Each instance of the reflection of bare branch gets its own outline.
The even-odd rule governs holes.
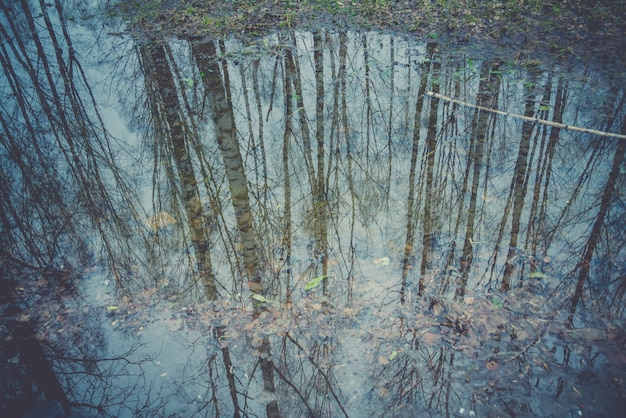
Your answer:
[[[308,403],[304,395],[298,389],[278,368],[274,366],[274,371],[276,371],[280,378],[293,389],[305,405],[307,409],[309,412],[310,416],[315,416],[315,414],[311,407]]]
[[[336,402],[339,407],[345,416],[348,417],[348,415],[337,395],[334,390],[331,382],[327,375],[317,363],[313,358],[312,355],[307,355],[308,360],[310,361],[323,378],[328,388]],[[302,352],[306,352],[304,348],[294,339],[293,339],[289,333],[285,333],[286,337]]]
[[[540,337],[536,337],[538,338],[534,339],[528,344],[524,347],[520,351],[516,353],[511,357],[506,359],[506,361],[511,361],[516,359],[524,354],[531,347],[542,340],[541,339]],[[502,352],[497,354],[499,355],[497,356],[503,356],[508,355],[513,353],[509,352]]]

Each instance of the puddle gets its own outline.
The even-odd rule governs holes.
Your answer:
[[[622,74],[605,74],[583,64],[573,69],[548,64],[524,66],[427,40],[373,32],[320,30],[279,32],[251,42],[235,39],[169,39],[126,32],[113,21],[81,19],[62,2],[44,10],[22,3],[3,11],[1,139],[2,345],[3,414],[18,416],[35,401],[56,400],[69,416],[424,416],[615,416],[625,406],[623,193],[626,128]]]

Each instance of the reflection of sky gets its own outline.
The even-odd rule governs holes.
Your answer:
[[[333,160],[330,183],[339,204],[334,248],[345,247],[342,238],[348,235],[352,216],[356,216],[355,234],[358,249],[362,258],[386,255],[399,259],[405,231],[406,193],[415,103],[420,77],[428,74],[425,44],[393,37],[393,67],[391,63],[391,35],[366,33],[369,86],[369,97],[366,96],[365,51],[361,33],[350,32],[347,37],[346,78],[347,126],[353,160],[351,178],[347,179],[347,159]],[[152,163],[149,145],[155,132],[150,128],[141,102],[145,100],[138,61],[133,54],[133,43],[128,37],[99,35],[96,40],[92,32],[79,25],[72,25],[72,34],[80,38],[80,55],[97,98],[106,129],[119,139],[117,161],[130,174],[140,201],[148,212],[154,212],[151,184]],[[258,58],[259,95],[264,121],[264,142],[274,203],[279,207],[283,201],[281,152],[285,116],[283,90],[284,63],[273,52],[276,44],[291,44],[291,39],[270,35],[259,42],[258,48],[248,48],[232,37],[226,43],[230,85],[240,143],[250,182],[261,181],[256,168],[260,166],[259,153],[247,140],[258,133],[258,116],[252,82],[253,60]],[[475,264],[487,258],[492,250],[496,226],[504,209],[521,134],[521,121],[499,115],[490,152],[489,180],[481,179],[475,241],[480,243]],[[464,175],[473,109],[461,107],[455,111],[459,129],[453,134],[439,136],[437,156],[439,177],[435,181],[441,197],[447,201],[437,202],[437,227],[448,244],[455,238],[453,221],[459,208],[455,205]],[[589,155],[580,145],[596,140],[587,135],[562,131],[551,175],[550,198],[547,213],[550,220],[556,219],[568,201],[577,178]],[[472,103],[476,97],[482,61],[456,52],[449,56],[442,47],[434,59],[441,60],[440,92]],[[532,91],[537,102],[541,100],[548,73],[540,73],[530,80],[527,72],[508,65],[500,65],[499,109],[523,115],[527,91]],[[313,141],[315,132],[315,88],[312,34],[298,31],[294,53],[299,62],[304,104],[305,111]],[[296,225],[304,220],[311,192],[306,185],[300,122],[295,114],[290,162],[292,171],[292,199]],[[327,144],[341,127],[331,127],[339,62],[339,36],[331,32],[324,56],[326,137]],[[589,80],[581,74],[568,75],[569,94],[563,123],[601,129],[589,107],[592,100],[586,97],[579,103],[576,98]],[[183,41],[171,41],[170,45],[180,75],[185,78],[192,108],[203,108],[200,77],[192,62],[188,45]],[[603,185],[609,161],[596,170],[587,187],[594,191]],[[205,146],[216,151],[212,126],[203,117],[201,132]],[[588,217],[582,227],[574,225],[563,231],[564,245],[587,228]],[[593,204],[582,195],[571,209],[575,217]],[[420,140],[423,144],[426,131],[428,103],[426,99]],[[537,152],[531,162],[529,180],[537,178]],[[357,214],[352,214],[349,181],[354,186]],[[425,167],[418,162],[418,201]],[[599,97],[609,94],[593,79],[595,91]],[[338,149],[345,156],[347,138],[341,137]],[[553,91],[562,80],[552,75]],[[387,181],[391,185],[388,196],[383,195]],[[262,184],[252,184],[252,192],[260,190]],[[529,207],[531,194],[528,190],[525,211]],[[554,90],[548,103],[554,109]],[[332,158],[332,151],[326,146],[326,158]],[[422,143],[419,158],[424,159]],[[550,255],[558,258],[561,250]]]

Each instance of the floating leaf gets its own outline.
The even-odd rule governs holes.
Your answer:
[[[306,284],[305,289],[307,291],[309,291],[315,288],[321,284],[324,279],[328,277],[328,275],[323,275],[316,277],[311,280]]]
[[[143,223],[153,232],[157,232],[161,228],[165,226],[177,223],[176,219],[166,212],[164,211],[158,213],[155,215],[144,220]]]
[[[528,274],[528,278],[531,279],[546,279],[548,276],[546,274],[539,272],[532,272]]]
[[[109,315],[113,315],[115,313],[119,311],[119,307],[117,306],[111,305],[106,307],[106,310]]]
[[[499,364],[497,362],[493,361],[488,361],[485,366],[488,370],[493,371],[495,371],[499,366]]]
[[[252,299],[253,299],[260,302],[265,303],[270,302],[270,300],[269,300],[262,295],[258,294],[254,294],[252,295]]]
[[[381,267],[386,266],[388,265],[390,261],[389,257],[384,257],[380,258],[374,258],[374,260],[373,261],[376,266]]]
[[[252,297],[252,299],[257,301],[261,303],[265,303],[275,305],[279,305],[279,303],[273,300],[267,298],[260,294],[254,294],[250,297]]]
[[[397,354],[398,354],[396,350],[393,350],[389,357],[389,360],[392,361],[396,358]]]

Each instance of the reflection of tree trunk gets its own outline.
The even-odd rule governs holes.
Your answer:
[[[515,265],[513,259],[516,253],[518,237],[520,231],[521,215],[527,190],[526,175],[528,168],[528,154],[530,149],[532,134],[535,126],[532,123],[525,121],[522,128],[522,137],[520,142],[513,180],[511,186],[514,195],[512,217],[511,234],[506,262],[501,286],[501,290],[506,291],[510,289],[510,284],[511,278]],[[529,97],[526,102],[525,116],[530,117],[534,114],[535,102],[533,98]]]
[[[456,297],[461,299],[464,295],[469,273],[473,259],[473,251],[474,227],[476,216],[476,209],[478,197],[479,182],[483,167],[484,151],[489,122],[495,122],[495,116],[487,112],[476,109],[472,125],[473,129],[470,144],[470,159],[467,166],[473,166],[469,206],[467,213],[467,221],[464,242],[460,264],[460,281],[456,290]],[[492,108],[497,108],[497,100],[499,92],[500,76],[491,72],[498,69],[498,65],[486,61],[482,67],[476,105]]]
[[[362,34],[361,41],[362,41],[363,57],[364,77],[363,81],[365,85],[365,115],[366,133],[365,137],[366,141],[365,146],[366,153],[365,160],[365,165],[369,167],[369,155],[371,139],[372,111],[371,94],[370,83],[371,85],[370,72],[369,53],[366,34]]]
[[[234,366],[231,359],[230,354],[228,347],[221,347],[222,355],[227,379],[228,383],[230,396],[233,403],[233,418],[240,418],[240,408],[238,399],[237,388],[234,372]],[[216,335],[218,340],[224,336],[224,327],[216,327]]]
[[[316,90],[316,131],[317,153],[317,174],[315,188],[313,191],[313,211],[315,220],[316,256],[322,267],[322,275],[326,276],[328,272],[328,242],[327,229],[328,215],[327,211],[328,207],[325,167],[325,107],[324,103],[325,99],[324,78],[324,40],[323,35],[319,32],[313,33],[314,49],[315,80]],[[327,294],[328,290],[327,287],[328,281],[326,277],[323,280],[323,293]]]
[[[197,261],[199,273],[203,281],[206,295],[209,299],[213,299],[218,295],[208,247],[208,233],[204,213],[197,186],[198,183],[191,158],[191,150],[187,135],[186,122],[181,118],[182,108],[178,98],[177,89],[166,56],[166,47],[162,44],[154,43],[150,49],[144,46],[140,47],[140,52],[145,63],[151,65],[143,65],[147,82],[152,82],[157,85],[151,91],[160,94],[160,101],[152,102],[163,109],[152,108],[153,114],[157,121],[164,117],[162,125],[167,127],[168,138],[171,142],[171,150],[176,166],[182,201],[186,212],[190,235]]]
[[[389,201],[391,189],[393,150],[394,117],[395,107],[394,109],[395,87],[395,48],[394,37],[390,37],[390,55],[389,59],[390,67],[389,103],[387,134],[388,160],[387,173],[385,189],[385,206],[386,210],[389,210]]]
[[[417,220],[415,214],[417,211],[419,204],[415,202],[416,174],[417,161],[419,152],[419,142],[421,127],[421,115],[423,110],[424,100],[424,95],[427,85],[427,76],[422,76],[420,80],[417,96],[414,119],[411,157],[408,184],[407,213],[407,221],[406,225],[407,233],[405,243],[403,261],[401,293],[401,302],[405,302],[405,295],[408,273],[413,267],[413,249],[415,232]]]
[[[438,119],[437,114],[439,101],[431,97],[430,110],[427,131],[425,154],[426,164],[426,175],[424,205],[422,248],[422,258],[420,268],[420,276],[418,294],[423,295],[425,283],[424,277],[431,264],[432,259],[435,234],[433,224],[433,199],[435,199],[435,195],[433,191],[434,169],[437,146],[437,123]],[[439,92],[439,71],[441,64],[440,59],[435,56],[435,50],[436,44],[427,44],[427,54],[432,60],[431,72],[432,82],[432,90],[435,94]]]
[[[296,55],[290,54],[289,57],[291,63],[294,71],[292,79],[294,86],[294,92],[296,100],[297,110],[300,124],[300,133],[302,137],[303,152],[311,189],[314,190],[315,186],[315,176],[312,157],[312,144],[308,118],[306,114],[304,103],[304,96],[301,79],[300,66]],[[291,36],[294,50],[297,50],[297,45],[294,32]]]
[[[549,205],[549,198],[548,193],[550,181],[552,173],[552,165],[561,129],[552,127],[549,139],[545,152],[546,156],[544,162],[543,169],[545,176],[543,194],[541,201],[541,205],[538,217],[541,223],[545,222]],[[566,105],[567,93],[568,88],[563,79],[561,79],[557,88],[553,120],[558,123],[562,123],[564,110]],[[545,243],[545,248],[549,248],[551,237],[544,237]]]
[[[231,98],[227,67],[223,64],[223,75],[216,59],[216,45],[212,42],[192,42],[192,51],[200,70],[204,75],[203,79],[215,127],[217,142],[223,158],[238,229],[241,235],[242,253],[250,291],[256,294],[263,293],[252,213],[249,198],[248,184],[237,138]]]
[[[203,80],[205,84],[207,97],[210,104],[211,114],[215,127],[216,139],[221,152],[230,189],[232,202],[235,213],[237,227],[241,235],[242,251],[248,283],[249,290],[254,294],[263,294],[263,286],[256,244],[256,239],[251,208],[249,198],[248,183],[237,139],[233,107],[230,91],[230,84],[226,62],[222,62],[221,69],[216,59],[217,55],[217,50],[214,42],[192,42],[192,52],[200,71],[204,73]],[[266,338],[259,349],[262,354],[259,359],[263,380],[263,389],[273,397],[275,392],[273,374],[273,363],[270,359],[270,341]],[[278,402],[274,399],[270,399],[266,405],[267,416],[272,418],[279,417]],[[261,304],[254,299],[255,315],[259,315],[261,311]]]
[[[292,79],[295,75],[294,73],[293,60],[289,47],[285,52],[285,79],[284,84],[285,100],[285,126],[283,140],[282,159],[283,165],[284,187],[284,205],[283,226],[282,230],[283,238],[282,246],[285,251],[283,264],[287,266],[288,275],[286,285],[287,293],[285,302],[286,306],[291,306],[292,301],[291,296],[290,269],[292,245],[291,216],[291,180],[289,163],[290,153],[290,142],[293,134],[292,129],[293,106],[292,103]]]
[[[348,39],[345,31],[340,31],[339,36],[339,65],[338,78],[340,86],[340,93],[341,98],[340,103],[340,132],[338,142],[345,141],[347,171],[346,178],[347,183],[350,194],[350,211],[351,217],[350,221],[349,268],[347,273],[348,287],[348,298],[352,297],[354,282],[355,249],[354,236],[355,225],[357,213],[356,209],[357,203],[357,195],[355,189],[355,183],[353,173],[353,160],[350,133],[348,122],[347,87],[346,76],[346,65],[348,53]]]
[[[626,150],[626,139],[620,139],[614,156],[612,167],[610,172],[602,194],[599,210],[595,220],[589,237],[587,241],[579,267],[577,283],[570,308],[569,323],[572,324],[575,311],[582,297],[584,286],[589,274],[591,262],[598,243],[605,218],[607,214],[618,178]],[[626,116],[622,124],[622,134],[626,134]]]
[[[531,237],[531,230],[535,234],[531,244],[533,257],[537,255],[537,247],[540,241],[543,241],[543,247],[544,253],[549,245],[549,238],[545,236],[547,231],[545,230],[546,216],[546,212],[549,206],[549,188],[552,171],[552,165],[554,158],[556,147],[559,140],[561,129],[558,127],[552,127],[546,144],[541,155],[539,157],[540,164],[533,194],[533,202],[530,213],[529,220],[529,233],[527,237]],[[554,106],[553,122],[562,123],[563,119],[563,113],[566,105],[567,93],[567,85],[565,81],[560,78],[557,88]],[[551,91],[551,83],[548,83],[546,90]],[[541,189],[543,184],[543,194]]]

